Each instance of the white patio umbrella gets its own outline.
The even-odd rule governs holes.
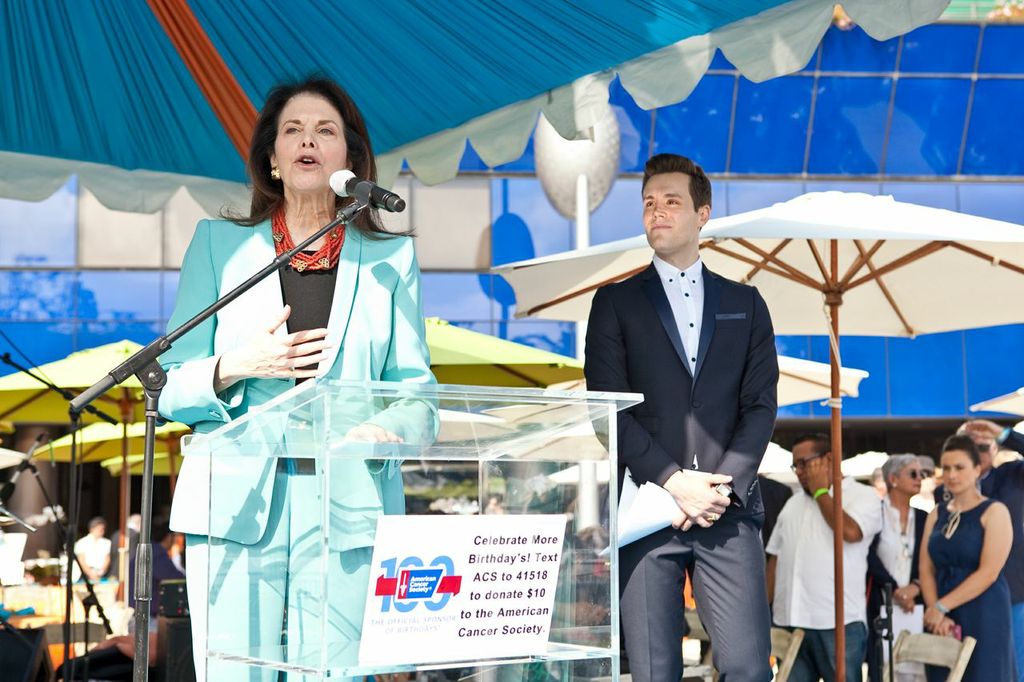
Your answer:
[[[838,341],[842,306],[844,332],[861,335],[904,336],[1024,321],[1024,307],[1017,305],[979,305],[981,291],[998,292],[1001,301],[1024,301],[1024,228],[1015,224],[858,193],[826,192],[807,194],[770,207],[713,220],[702,231],[701,256],[708,268],[730,279],[756,285],[769,305],[777,334],[828,334],[833,341],[830,351],[834,501],[836,510],[835,561],[837,675],[841,675],[844,648],[842,567],[841,460],[842,456]],[[517,291],[517,307],[526,314],[553,316],[554,309],[574,298],[589,297],[599,285],[629,276],[647,264],[636,239],[628,256],[619,245],[617,265],[608,244],[603,253],[590,248],[581,258],[604,266],[597,281],[586,264],[580,267],[568,255],[513,264],[499,269]],[[577,270],[578,284],[537,297],[537,289],[548,275],[564,285],[570,266]],[[522,286],[522,279],[530,269],[531,286]],[[621,266],[618,276],[608,270]]]
[[[990,399],[971,405],[969,409],[972,411],[984,411],[999,412],[1021,416],[1024,416],[1024,386],[1011,393]]]

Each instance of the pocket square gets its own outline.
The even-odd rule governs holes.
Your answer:
[[[741,312],[742,313],[716,313],[715,318],[717,320],[739,320],[746,319],[747,315]]]

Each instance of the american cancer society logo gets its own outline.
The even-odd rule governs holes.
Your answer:
[[[427,565],[418,557],[410,556],[402,559],[392,558],[382,561],[380,565],[382,572],[377,579],[374,595],[381,598],[381,611],[385,613],[393,609],[400,612],[410,612],[421,603],[430,611],[438,611],[444,608],[452,595],[457,594],[461,588],[462,577],[455,574],[453,561],[448,556],[438,556]]]

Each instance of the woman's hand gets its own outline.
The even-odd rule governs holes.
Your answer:
[[[893,592],[893,598],[899,607],[905,612],[910,613],[914,607],[916,598],[920,593],[920,589],[914,582],[897,589]]]
[[[377,425],[369,423],[364,423],[352,428],[346,435],[346,438],[353,441],[377,443],[401,443],[405,441],[399,436]]]
[[[946,616],[933,605],[926,609],[924,616],[924,625],[927,630],[936,634],[939,634],[938,629]]]
[[[326,351],[331,347],[326,341],[327,329],[322,328],[302,331],[280,336],[274,334],[287,320],[291,312],[291,307],[286,305],[263,331],[256,333],[245,345],[224,353],[218,363],[215,376],[215,390],[220,391],[243,379],[252,377],[269,378],[311,378],[317,375],[317,368],[300,369],[318,363],[327,357]]]
[[[954,634],[954,630],[956,626],[955,622],[947,616],[942,619],[934,632],[938,635],[946,637],[952,637]]]

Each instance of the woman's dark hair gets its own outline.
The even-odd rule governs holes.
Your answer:
[[[975,466],[981,466],[980,457],[978,449],[975,443],[971,437],[966,435],[955,435],[946,439],[943,444],[941,452],[943,453],[956,450],[966,452]]]
[[[270,218],[284,203],[283,183],[270,177],[270,156],[274,150],[281,113],[290,100],[300,94],[316,95],[328,101],[341,115],[349,163],[356,177],[376,182],[377,172],[373,151],[364,119],[355,102],[339,85],[325,78],[308,78],[300,82],[276,85],[269,93],[256,121],[251,140],[246,169],[252,184],[252,197],[249,215],[234,215],[224,212],[223,217],[240,225],[253,226]],[[369,207],[359,213],[353,223],[363,234],[376,238],[402,234],[386,231],[383,227],[376,209]],[[349,198],[336,197],[336,208],[342,207],[353,200]]]

